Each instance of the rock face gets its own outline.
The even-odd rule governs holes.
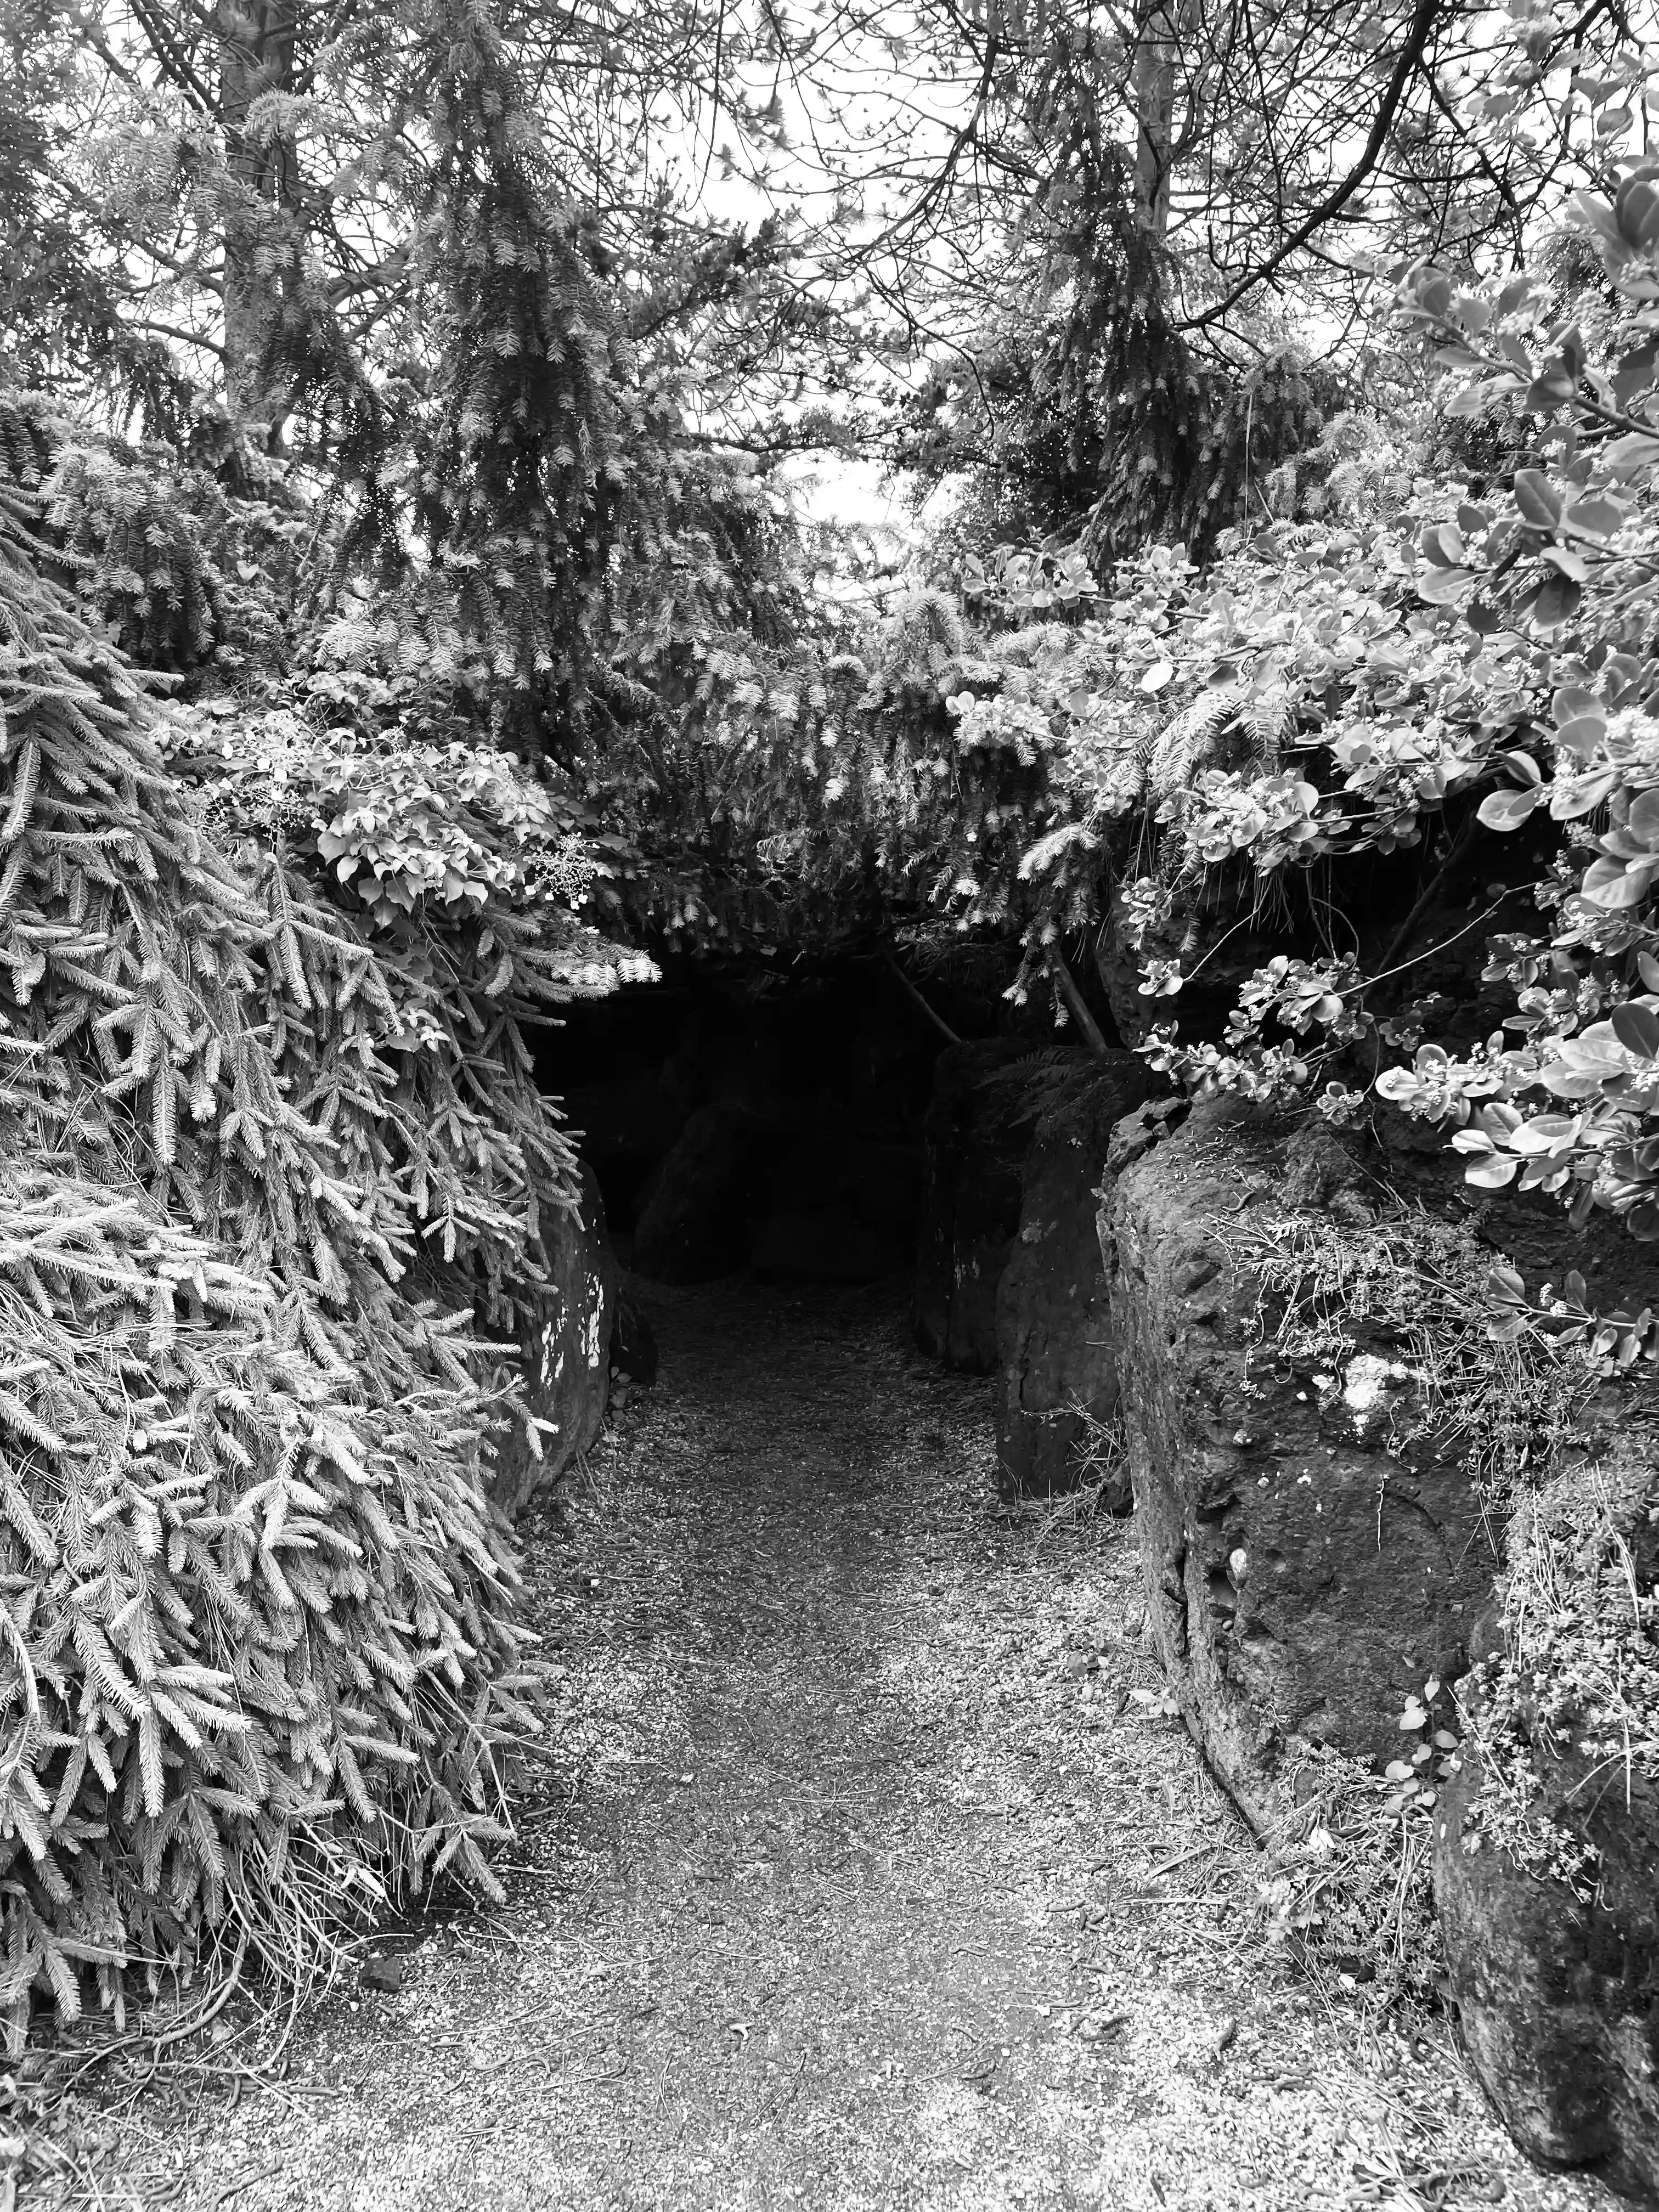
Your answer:
[[[1519,1862],[1501,1825],[1494,1834],[1481,1788],[1488,1775],[1480,1753],[1469,1747],[1437,1809],[1435,1884],[1452,1987],[1472,2062],[1507,2125],[1529,2154],[1551,2166],[1589,2166],[1647,2205],[1659,2204],[1659,1792],[1650,1758],[1589,1755],[1580,1747],[1586,1723],[1564,1726],[1559,1716],[1550,1730],[1529,1729],[1535,1803],[1520,1833],[1536,1841],[1546,1821],[1570,1849],[1593,1853],[1591,1881],[1570,1887],[1557,1860],[1534,1873]],[[1608,1565],[1645,1592],[1659,1573],[1659,1529],[1650,1517],[1659,1500],[1650,1437],[1624,1434],[1597,1467],[1596,1504],[1612,1536],[1595,1555],[1572,1523],[1571,1474],[1548,1486],[1535,1510],[1545,1522],[1556,1513],[1569,1540],[1555,1554],[1580,1565],[1581,1588],[1556,1591],[1558,1609],[1595,1642],[1599,1630],[1634,1636],[1628,1589],[1607,1589],[1599,1607],[1594,1583]],[[1571,1672],[1572,1662],[1559,1642],[1547,1654],[1527,1640],[1540,1608],[1508,1604],[1497,1665],[1519,1668],[1522,1683]],[[1643,1670],[1640,1643],[1613,1668],[1638,1702]]]
[[[641,1275],[668,1284],[684,1284],[714,1279],[741,1268],[749,1256],[758,1221],[768,1209],[770,1161],[775,1141],[766,1122],[740,1104],[720,1101],[693,1111],[647,1188],[636,1227],[632,1264]]]
[[[1387,1331],[1391,1250],[1358,1163],[1328,1130],[1275,1125],[1236,1103],[1208,1102],[1171,1130],[1176,1108],[1144,1106],[1113,1130],[1107,1168],[1118,1173],[1100,1224],[1142,1563],[1159,1652],[1191,1729],[1247,1815],[1260,1827],[1276,1820],[1305,1748],[1325,1744],[1377,1768],[1402,1752],[1398,1716],[1431,1675],[1457,1682],[1472,1732],[1435,1809],[1435,1887],[1451,1984],[1472,2063],[1513,2135],[1542,2164],[1588,2166],[1644,2203],[1659,2207],[1659,1439],[1652,1424],[1633,1418],[1628,1391],[1579,1422],[1550,1480],[1520,1496],[1501,1559],[1468,1471],[1411,1431],[1412,1356]],[[1340,1255],[1344,1281],[1365,1286],[1325,1328],[1317,1293],[1289,1333],[1262,1345],[1261,1309],[1279,1316],[1251,1223],[1271,1224],[1275,1251]],[[1535,1284],[1559,1257],[1559,1219],[1519,1205],[1483,1221]],[[1421,1190],[1443,1203],[1447,1182],[1438,1162]],[[1389,1160],[1390,1187],[1410,1182],[1409,1161]],[[1390,1403],[1403,1415],[1389,1452]]]
[[[990,1374],[997,1364],[997,1287],[1020,1224],[1024,1162],[1038,1119],[1092,1061],[1083,1053],[1034,1053],[1017,1041],[993,1039],[953,1045],[939,1055],[925,1124],[921,1226],[917,1243],[915,1324],[918,1341],[927,1353],[966,1370]]]
[[[610,1354],[617,1277],[599,1185],[591,1168],[583,1167],[581,1219],[562,1214],[543,1226],[543,1243],[551,1280],[546,1289],[520,1295],[521,1314],[518,1336],[528,1410],[550,1426],[540,1432],[541,1457],[536,1458],[522,1427],[517,1425],[497,1438],[495,1462],[487,1483],[491,1498],[513,1518],[537,1492],[554,1481],[599,1437],[608,1398]]]
[[[989,1373],[995,1359],[995,1289],[1018,1224],[1021,1170],[1033,1116],[1022,1112],[1007,1071],[1022,1056],[1018,1044],[994,1038],[951,1046],[939,1056],[924,1127],[921,1222],[918,1238],[914,1319],[917,1340],[926,1352],[954,1365]]]
[[[1283,1374],[1247,1354],[1261,1285],[1237,1244],[1251,1202],[1352,1212],[1357,1234],[1366,1218],[1345,1153],[1327,1136],[1291,1138],[1220,1101],[1199,1106],[1171,1137],[1125,1162],[1101,1224],[1139,1547],[1159,1651],[1192,1729],[1248,1816],[1267,1821],[1280,1766],[1304,1744],[1322,1743],[1364,1759],[1394,1755],[1399,1711],[1429,1674],[1456,1678],[1477,1611],[1489,1595],[1496,1565],[1473,1486],[1456,1468],[1413,1469],[1386,1454],[1376,1436],[1385,1409],[1344,1379]],[[1157,1133],[1156,1108],[1132,1120],[1125,1158]]]
[[[1091,1422],[1103,1421],[1116,1410],[1119,1392],[1103,1265],[1095,1219],[1114,1126],[1152,1094],[1158,1082],[1144,1060],[1127,1052],[1093,1060],[1071,1078],[1064,1092],[1038,1118],[1024,1164],[1018,1226],[995,1294],[998,1459],[1000,1480],[1008,1492],[1044,1495],[1073,1488],[1085,1474]],[[1127,1469],[1121,1463],[1111,1472],[1102,1501],[1111,1511],[1127,1511],[1131,1500]]]

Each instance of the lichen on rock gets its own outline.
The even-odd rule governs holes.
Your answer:
[[[551,1483],[595,1442],[603,1425],[610,1385],[609,1351],[617,1276],[598,1181],[591,1168],[582,1168],[580,1213],[564,1213],[543,1224],[542,1241],[549,1279],[544,1285],[514,1293],[520,1319],[514,1339],[521,1369],[526,1414],[535,1423],[535,1443],[525,1421],[516,1422],[499,1433],[488,1478],[489,1497],[511,1518],[515,1518],[534,1494]]]

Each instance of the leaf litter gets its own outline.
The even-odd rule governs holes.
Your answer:
[[[64,2101],[27,2185],[40,2203],[277,2212],[451,2212],[453,2206],[673,2212],[953,2212],[1436,2207],[1502,2203],[1531,2212],[1614,2204],[1596,2183],[1536,2172],[1498,2129],[1443,2031],[1385,2030],[1308,1984],[1263,1939],[1255,1848],[1162,1698],[1128,1524],[997,1503],[987,1386],[920,1359],[898,1293],[731,1284],[648,1292],[664,1359],[658,1389],[633,1395],[585,1467],[525,1523],[530,1608],[560,1674],[552,1752],[525,1775],[502,1911],[431,1916],[386,1932],[380,1972],[336,1990],[276,2048],[256,2013],[216,2049],[145,2081],[115,2069]]]

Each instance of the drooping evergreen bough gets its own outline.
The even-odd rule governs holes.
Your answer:
[[[484,1495],[492,1434],[514,1412],[512,1377],[472,1337],[466,1303],[492,1284],[534,1287],[539,1222],[574,1201],[571,1149],[532,1084],[516,1019],[532,1004],[614,985],[617,957],[562,909],[386,963],[343,910],[320,903],[276,845],[234,866],[151,740],[148,705],[129,667],[76,611],[42,526],[38,424],[15,405],[0,409],[0,2002],[16,2035],[38,1991],[73,2017],[91,1990],[118,2008],[131,1963],[155,1976],[216,1944],[303,1978],[353,1914],[447,1869],[492,1892],[487,1848],[504,1832],[501,1757],[511,1739],[535,1728],[533,1664],[514,1616],[514,1547]],[[416,1298],[444,1267],[447,1305]]]

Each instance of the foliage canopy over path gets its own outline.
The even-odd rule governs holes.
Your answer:
[[[896,2209],[901,2207],[1277,2207],[1504,2203],[1534,2212],[1609,2203],[1594,2185],[1538,2176],[1500,2136],[1447,2051],[1371,2044],[1262,1952],[1254,1918],[1255,1854],[1177,1724],[1146,1716],[1127,1693],[1157,1680],[1139,1638],[1139,1581],[1125,1531],[994,1515],[979,1389],[916,1359],[895,1301],[726,1287],[686,1294],[659,1318],[666,1358],[660,1391],[624,1418],[563,1518],[532,1528],[527,1567],[534,1621],[563,1652],[564,1763],[526,1821],[505,1912],[426,1930],[395,1996],[343,1993],[295,2045],[286,2087],[216,2110],[192,2075],[187,2118],[146,2102],[125,2123],[126,2185],[197,2212],[231,2198],[245,2212],[447,2212],[453,2205]],[[252,2034],[216,2051],[209,2081],[258,2057]]]

